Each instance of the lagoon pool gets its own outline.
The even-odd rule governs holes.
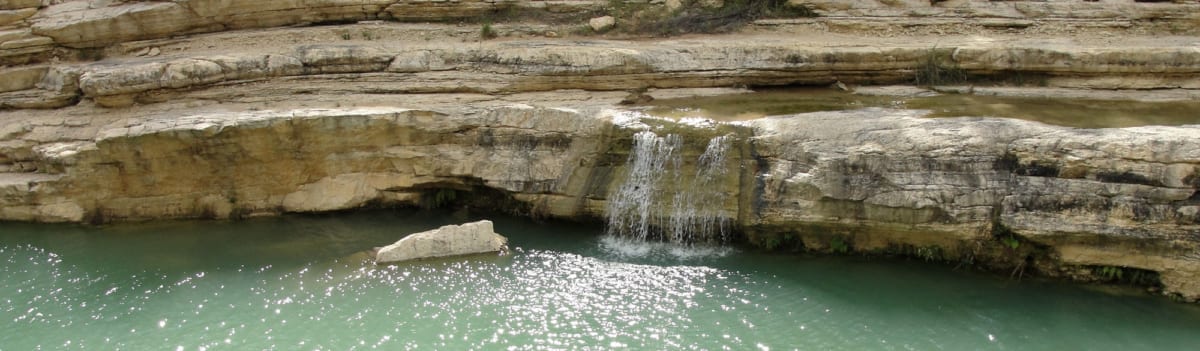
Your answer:
[[[390,243],[408,233],[479,218],[473,215],[414,211],[370,211],[331,215],[260,218],[234,222],[190,221],[100,226],[0,223],[0,330],[4,330],[0,350],[370,350],[606,350],[610,349],[769,350],[1173,350],[1194,348],[1200,341],[1200,308],[1126,289],[1030,280],[1023,281],[918,261],[770,254],[735,248],[693,247],[623,241],[604,236],[599,225],[546,223],[492,215],[497,231],[510,238],[511,254],[462,257],[376,267],[360,251]]]

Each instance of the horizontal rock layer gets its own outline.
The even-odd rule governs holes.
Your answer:
[[[1042,78],[1050,86],[1121,88],[1200,88],[1195,76],[1200,73],[1200,51],[1171,41],[1149,41],[1145,45],[1110,48],[1078,45],[1069,41],[968,41],[935,48],[897,44],[871,47],[818,44],[765,35],[747,43],[717,39],[665,40],[636,43],[604,40],[491,42],[467,46],[421,43],[367,45],[363,44],[301,45],[287,52],[231,53],[182,57],[161,57],[91,64],[41,66],[0,71],[8,79],[0,91],[0,108],[54,108],[90,99],[104,106],[114,107],[163,101],[188,92],[255,81],[295,79],[363,82],[361,89],[399,93],[461,92],[508,93],[562,89],[614,90],[644,88],[716,87],[741,85],[828,84],[837,81],[868,84],[907,82],[920,70],[927,70],[932,59],[941,67],[959,69],[969,74],[1002,77],[1016,74]],[[321,88],[308,82],[309,90]]]
[[[74,48],[100,47],[128,41],[161,38],[179,34],[324,23],[384,19],[406,21],[444,21],[479,16],[488,12],[514,8],[554,8],[560,11],[593,8],[603,5],[607,2],[588,0],[525,0],[503,1],[481,0],[446,1],[398,0],[301,0],[263,1],[184,0],[167,2],[130,2],[108,6],[92,6],[86,1],[74,1],[52,6],[44,10],[33,20],[32,29],[35,34],[51,38],[59,45]]]
[[[1050,18],[1100,20],[1165,20],[1183,18],[1195,18],[1196,4],[1184,1],[1168,2],[1142,2],[1130,0],[1083,1],[1063,0],[1021,1],[948,0],[942,1],[903,0],[790,0],[789,3],[806,6],[822,16],[891,17],[943,17],[966,18],[1003,18],[1032,20]]]
[[[162,39],[186,35],[248,29],[350,23],[362,21],[439,22],[457,22],[465,19],[485,22],[517,16],[523,20],[554,22],[553,18],[567,16],[584,25],[587,18],[611,7],[606,0],[467,0],[455,1],[403,0],[302,0],[268,1],[192,0],[162,1],[60,0],[14,0],[0,4],[0,64],[24,64],[50,61],[68,51],[76,50],[79,58],[89,59],[100,49],[137,41]],[[764,25],[797,24],[816,25],[829,30],[854,32],[957,25],[973,28],[1022,29],[1052,23],[1081,28],[1097,27],[1126,29],[1146,27],[1181,35],[1195,34],[1200,15],[1200,4],[1185,1],[1148,3],[1125,0],[1095,2],[1077,1],[1003,1],[961,0],[930,2],[910,0],[881,2],[872,0],[847,1],[791,0],[792,5],[808,7],[818,18],[764,19],[757,23]],[[568,25],[557,27],[560,32],[574,30]],[[628,1],[634,5],[644,1]]]
[[[546,9],[553,12],[576,11],[606,6],[608,2],[592,0],[432,1],[410,0],[302,0],[268,1],[182,0],[169,2],[123,2],[69,1],[46,8],[31,20],[34,33],[54,40],[59,45],[75,48],[100,47],[128,41],[160,38],[180,34],[254,28],[263,28],[315,23],[383,19],[406,21],[450,20],[479,16],[488,12],[514,8],[529,9]],[[880,2],[869,0],[852,1],[792,0],[793,4],[805,6],[824,16],[1003,18],[1036,20],[1041,19],[1129,20],[1160,21],[1178,19],[1193,20],[1200,5],[1192,3],[1167,3],[1052,1],[966,1],[927,2],[914,0]],[[9,16],[15,21],[29,16],[28,9],[17,3]]]

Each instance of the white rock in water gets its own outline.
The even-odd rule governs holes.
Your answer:
[[[448,225],[436,229],[407,236],[393,244],[380,248],[376,254],[376,263],[386,263],[428,258],[495,252],[502,251],[508,242],[506,238],[494,232],[492,222],[487,220],[457,225]]]

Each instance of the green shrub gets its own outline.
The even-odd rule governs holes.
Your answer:
[[[839,236],[836,236],[831,239],[830,244],[830,251],[834,253],[843,254],[848,253],[850,248],[848,244],[845,239]]]
[[[483,22],[480,32],[480,37],[485,40],[494,38],[499,37],[497,33],[492,27],[490,22]]]
[[[966,82],[969,78],[965,70],[958,67],[958,65],[951,60],[949,51],[932,48],[921,59],[915,71],[914,84],[920,86],[926,86],[950,84],[956,84]]]

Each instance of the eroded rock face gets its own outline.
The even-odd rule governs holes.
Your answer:
[[[1029,244],[1051,248],[1055,260],[1068,265],[1129,267],[1158,271],[1167,288],[1195,300],[1200,292],[1192,288],[1199,269],[1193,255],[1200,246],[1200,216],[1196,215],[1198,188],[1190,182],[1200,159],[1194,135],[1200,135],[1197,126],[1089,130],[1055,127],[1015,120],[975,118],[965,119],[923,119],[914,111],[870,110],[811,114],[794,118],[770,118],[751,122],[756,131],[755,149],[767,166],[762,177],[761,205],[757,207],[751,238],[768,241],[780,237],[772,230],[810,232],[800,237],[806,247],[828,248],[831,232],[856,249],[884,251],[901,244],[944,250],[972,250],[962,243],[993,241],[1008,230]],[[874,229],[854,229],[857,224]]]
[[[476,222],[445,226],[429,231],[411,234],[392,244],[378,249],[375,258],[375,262],[381,264],[432,258],[498,252],[506,249],[508,239],[494,232],[492,221],[483,220]]]
[[[597,139],[610,127],[601,120],[581,118],[570,112],[514,106],[474,115],[444,115],[434,112],[393,108],[241,112],[143,120],[127,126],[100,131],[94,142],[70,142],[41,145],[35,148],[47,171],[63,172],[74,178],[69,186],[51,191],[85,207],[91,219],[103,221],[205,216],[221,218],[258,213],[326,211],[361,207],[365,204],[415,204],[423,183],[463,188],[479,184],[514,193],[548,198],[568,194],[575,198],[544,203],[549,213],[574,213],[583,179],[569,178],[599,146]],[[156,176],[133,176],[132,169],[139,173]]]
[[[477,0],[445,2],[386,0],[318,0],[244,1],[216,0],[181,0],[166,2],[130,2],[94,7],[79,1],[63,3],[44,10],[31,27],[35,34],[51,38],[60,45],[75,48],[99,47],[127,41],[161,38],[176,34],[332,22],[386,19],[405,21],[443,21],[478,16],[487,12],[507,8],[534,8],[547,6],[546,2],[524,0],[500,2]],[[558,1],[560,8],[593,8],[605,2],[585,0]]]

